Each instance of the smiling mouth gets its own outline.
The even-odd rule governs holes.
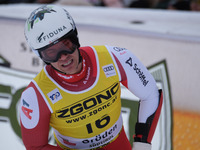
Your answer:
[[[69,61],[61,66],[65,67],[71,64],[72,62],[72,60]]]

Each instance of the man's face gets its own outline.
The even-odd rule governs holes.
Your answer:
[[[80,62],[79,64],[79,53],[76,47],[74,51],[72,50],[73,44],[69,39],[66,39],[54,45],[49,48],[45,53],[41,52],[42,55],[45,56],[54,57],[54,56],[58,58],[59,59],[55,62],[51,62],[50,64],[58,70],[67,74],[75,74],[80,72],[82,66]],[[67,52],[69,51],[73,51],[70,53],[65,53],[65,51]]]

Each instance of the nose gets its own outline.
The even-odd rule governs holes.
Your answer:
[[[60,58],[58,59],[61,60],[65,60],[67,58],[68,54],[61,54]]]

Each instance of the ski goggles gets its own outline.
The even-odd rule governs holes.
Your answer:
[[[61,56],[61,55],[66,54],[73,54],[74,52],[77,48],[78,47],[74,44],[72,44],[71,48],[70,46],[70,49],[68,45],[70,44],[66,44],[66,40],[65,39],[61,41],[60,41],[57,43],[51,46],[44,49],[40,49],[39,52],[42,59],[44,61],[48,63],[57,62]]]

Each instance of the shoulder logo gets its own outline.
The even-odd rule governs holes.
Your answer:
[[[107,78],[112,76],[116,75],[116,72],[113,64],[110,64],[102,67],[105,74]]]
[[[39,106],[37,96],[35,90],[34,91],[33,87],[30,87],[26,89],[23,93],[21,99],[21,107],[20,111],[21,119],[23,126],[28,129],[32,129],[32,128],[36,127],[39,121]]]
[[[121,54],[119,55],[122,55],[126,53],[127,51],[127,49],[126,48],[114,47],[113,46],[113,50],[114,50],[119,53]]]
[[[57,88],[47,94],[52,103],[54,104],[63,98],[62,97],[62,96],[58,89]]]

